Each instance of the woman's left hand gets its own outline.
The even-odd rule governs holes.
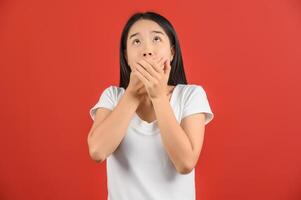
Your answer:
[[[132,73],[136,73],[138,77],[143,83],[145,87],[149,97],[152,100],[157,99],[162,97],[166,97],[168,87],[167,86],[170,72],[171,68],[170,63],[170,59],[168,58],[166,59],[162,58],[158,61],[159,60],[147,60],[144,58],[136,62],[135,63],[135,68]]]

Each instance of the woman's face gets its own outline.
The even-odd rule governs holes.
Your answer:
[[[143,20],[139,20],[133,24],[129,31],[127,41],[127,50],[125,50],[125,57],[131,69],[133,69],[133,63],[140,60],[144,58],[148,60],[161,58],[162,57],[165,59],[170,58],[170,62],[172,61],[174,54],[174,50],[175,49],[171,48],[170,42],[168,37],[164,31],[155,21],[149,20],[141,19]]]

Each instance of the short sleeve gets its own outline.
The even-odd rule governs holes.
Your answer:
[[[214,115],[211,109],[205,90],[201,86],[197,85],[189,85],[189,86],[185,92],[184,99],[184,103],[182,115],[182,119],[190,115],[198,113],[205,113],[205,125],[207,124],[213,119]]]
[[[96,110],[100,107],[106,108],[112,110],[113,110],[115,103],[115,93],[114,88],[113,86],[109,86],[104,90],[100,96],[98,101],[89,111],[90,116],[94,122],[95,118]]]

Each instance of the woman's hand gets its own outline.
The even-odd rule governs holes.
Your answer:
[[[127,88],[128,89],[126,89],[129,94],[136,99],[140,101],[141,98],[145,95],[147,95],[147,93],[145,89],[144,85],[140,80],[137,75],[132,71],[131,70],[129,83]]]
[[[168,85],[167,85],[171,68],[170,63],[170,59],[168,58],[162,58],[159,60],[147,60],[143,58],[143,59],[139,60],[134,63],[134,68],[133,73],[137,75],[137,77],[141,80],[144,85],[150,99],[152,100],[157,99],[162,97],[166,97],[166,96],[168,89]]]

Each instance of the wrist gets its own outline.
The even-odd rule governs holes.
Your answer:
[[[153,104],[158,104],[159,102],[159,104],[165,101],[169,102],[168,96],[163,95],[155,98],[152,98],[151,100]]]
[[[125,92],[124,96],[136,105],[138,106],[139,104],[139,100],[136,96],[133,91],[126,89]]]

